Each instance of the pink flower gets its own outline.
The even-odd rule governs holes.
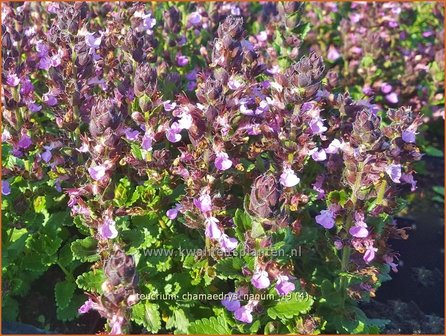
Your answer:
[[[58,101],[56,97],[55,97],[51,91],[48,92],[43,95],[43,96],[42,100],[49,106],[54,106],[58,104]]]
[[[176,206],[172,208],[167,211],[166,214],[169,219],[173,220],[178,216],[178,212],[180,211],[182,207],[179,203],[175,205]]]
[[[300,179],[296,176],[295,172],[290,168],[288,167],[284,169],[284,170],[280,177],[280,182],[283,186],[288,187],[292,187],[296,185],[300,182]]]
[[[233,312],[240,308],[240,301],[236,299],[236,297],[235,293],[231,292],[229,292],[221,302],[222,304],[228,311]]]
[[[392,90],[392,86],[389,84],[385,82],[383,84],[382,82],[381,89],[382,93],[387,94],[389,94]]]
[[[213,239],[218,240],[222,237],[222,232],[218,226],[219,220],[216,218],[211,216],[206,218],[205,222],[206,226],[205,233],[206,237]]]
[[[107,216],[99,226],[98,231],[100,235],[103,239],[113,239],[117,237],[118,236],[118,232],[115,225],[115,221],[109,217]]]
[[[417,188],[417,182],[414,178],[412,174],[408,174],[404,173],[401,176],[400,182],[401,181],[410,184],[411,184],[411,190],[412,192],[416,190]]]
[[[46,151],[41,154],[41,156],[42,160],[43,160],[47,163],[51,160],[52,156],[51,150],[48,147],[50,146],[45,146],[46,150]]]
[[[212,210],[212,201],[210,195],[206,193],[203,193],[198,199],[194,199],[193,202],[196,207],[203,213],[211,212]]]
[[[322,226],[327,229],[330,229],[334,227],[335,223],[335,215],[333,211],[328,209],[329,210],[322,210],[319,215],[318,214],[315,218],[316,222]]]
[[[176,122],[174,122],[167,131],[166,133],[166,137],[170,142],[175,143],[180,141],[181,139],[181,133],[180,135],[181,129],[178,123]]]
[[[193,119],[191,115],[188,113],[183,113],[178,121],[179,128],[184,129],[190,129],[193,123]]]
[[[379,251],[378,250],[377,248],[374,248],[372,243],[370,242],[369,241],[366,245],[366,250],[363,256],[363,260],[368,264],[375,258],[375,252]]]
[[[78,313],[80,314],[84,314],[88,312],[92,309],[94,308],[95,304],[91,299],[90,297],[80,308],[79,306]]]
[[[359,238],[365,238],[369,235],[369,231],[367,229],[367,225],[364,221],[364,214],[359,212],[355,212],[354,219],[355,217],[355,226],[354,226],[349,229],[349,233],[354,237]]]
[[[101,181],[104,177],[106,172],[106,168],[105,165],[101,165],[97,166],[88,168],[88,171],[91,177],[96,181]]]
[[[234,315],[235,319],[241,322],[246,323],[252,323],[253,319],[252,313],[252,309],[250,306],[246,305],[241,307],[236,310]]]
[[[165,111],[168,112],[172,111],[173,110],[174,110],[177,105],[175,102],[171,102],[170,100],[167,100],[163,102],[163,106]]]
[[[233,78],[228,81],[228,87],[232,90],[236,90],[242,86],[242,82],[238,81],[237,79]]]
[[[388,174],[392,181],[396,183],[400,183],[401,182],[400,179],[402,175],[401,168],[403,167],[399,164],[391,164],[387,166],[385,170],[387,174]]]
[[[319,118],[316,118],[312,120],[309,125],[310,127],[311,134],[315,134],[316,135],[321,134],[327,130],[327,127],[324,126],[323,121],[323,120]]]
[[[393,104],[397,104],[399,100],[398,97],[398,95],[394,92],[391,93],[385,96],[386,100],[391,103]]]
[[[383,260],[384,260],[386,264],[390,266],[393,272],[397,273],[398,271],[397,266],[398,268],[398,264],[394,263],[394,256],[392,256],[387,254],[383,256]]]
[[[343,248],[343,244],[341,240],[338,239],[334,241],[334,245],[337,250],[341,250]]]
[[[232,238],[225,234],[222,234],[219,240],[220,245],[223,252],[230,252],[236,248],[238,244],[238,241],[234,238]]]
[[[280,275],[277,283],[275,287],[276,290],[279,295],[283,296],[287,295],[291,292],[295,290],[295,284],[289,281],[289,277],[287,276],[282,275],[281,277]]]
[[[404,130],[402,133],[402,140],[407,143],[415,143],[416,141],[416,133],[410,130]]]
[[[151,132],[147,132],[146,130],[145,134],[142,139],[141,146],[144,150],[148,151],[152,150],[152,146],[153,136]]]
[[[324,175],[318,175],[315,181],[312,186],[313,186],[313,190],[317,191],[318,193],[317,199],[323,199],[325,196],[325,192],[323,188]]]
[[[229,158],[228,154],[224,152],[220,152],[216,154],[216,157],[214,163],[216,168],[219,170],[223,171],[228,169],[231,168],[233,163],[232,162]]]
[[[325,150],[326,153],[329,154],[336,154],[339,150],[341,148],[342,144],[338,139],[334,139]]]
[[[202,17],[200,13],[196,11],[190,14],[188,18],[188,22],[192,25],[196,26],[200,24],[202,19]]]
[[[110,324],[111,329],[110,331],[110,335],[119,335],[123,334],[122,328],[123,322],[124,324],[124,319],[122,316],[114,315],[113,316],[109,324]]]
[[[327,57],[329,61],[333,62],[340,58],[341,56],[337,49],[332,45],[330,45],[328,49]]]
[[[327,159],[327,156],[325,151],[322,147],[321,149],[315,148],[309,152],[311,155],[314,161],[323,161]]]
[[[262,289],[266,288],[270,286],[270,279],[269,281],[268,273],[264,270],[257,270],[252,277],[251,281],[252,285],[258,289]]]

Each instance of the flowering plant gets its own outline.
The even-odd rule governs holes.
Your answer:
[[[302,54],[299,47],[309,28],[300,21],[302,7],[297,3],[262,4],[155,4],[33,3],[3,5],[3,67],[4,99],[2,206],[6,262],[5,280],[12,285],[27,276],[37,277],[54,264],[62,268],[66,277],[54,287],[59,319],[68,320],[93,310],[106,320],[106,331],[116,335],[136,330],[200,334],[261,333],[377,333],[385,321],[368,318],[358,307],[358,301],[368,300],[396,268],[397,253],[390,247],[389,238],[406,238],[405,230],[396,226],[392,216],[404,205],[398,195],[417,189],[411,163],[422,158],[415,139],[422,120],[411,108],[402,107],[376,112],[368,100],[354,101],[348,94],[332,92],[325,75],[324,60],[315,53]],[[29,285],[7,295],[4,305],[17,305],[15,297]],[[255,11],[266,15],[253,23],[250,18]]]

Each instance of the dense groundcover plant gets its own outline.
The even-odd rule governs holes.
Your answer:
[[[69,320],[93,310],[106,319],[105,331],[115,335],[136,330],[200,334],[261,333],[377,333],[387,321],[370,319],[357,307],[359,302],[368,300],[397,267],[398,254],[388,240],[407,236],[392,218],[405,204],[400,195],[417,189],[411,163],[422,158],[415,139],[422,119],[411,107],[397,107],[377,111],[368,99],[354,100],[340,88],[334,92],[325,71],[324,61],[316,52],[304,53],[299,47],[310,26],[302,24],[300,3],[255,4],[195,3],[27,3],[2,4],[3,57],[2,208],[4,311],[13,320],[18,312],[17,298],[30,292],[31,282],[53,266],[61,267],[66,277],[54,287],[59,319]]]

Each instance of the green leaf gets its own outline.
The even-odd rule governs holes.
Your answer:
[[[251,237],[255,239],[265,235],[265,232],[262,225],[259,221],[254,220],[252,223]]]
[[[55,295],[56,301],[58,308],[62,309],[67,307],[71,300],[73,296],[76,287],[75,283],[71,281],[66,280],[62,282],[58,282],[55,286]]]
[[[243,279],[244,277],[241,272],[243,265],[243,261],[238,258],[234,257],[228,257],[218,261],[216,268],[217,277],[221,279]]]
[[[77,277],[76,282],[77,286],[82,289],[87,291],[101,293],[102,291],[101,287],[103,282],[105,281],[105,278],[102,270],[96,270],[92,271],[86,272]]]
[[[442,157],[444,156],[443,152],[439,149],[436,148],[432,146],[429,146],[424,149],[424,150],[427,155],[435,157]]]
[[[175,309],[172,316],[170,317],[166,323],[166,327],[167,329],[176,328],[175,333],[179,333],[183,334],[187,333],[187,330],[190,323],[183,309]]]
[[[191,323],[188,329],[188,334],[211,334],[226,335],[231,334],[231,330],[229,328],[226,321],[222,316],[217,316],[219,317],[204,318],[200,320],[195,321]]]
[[[45,196],[39,196],[35,198],[33,203],[34,205],[34,209],[36,213],[42,213],[46,208],[46,200]]]
[[[247,213],[240,209],[237,209],[236,211],[233,219],[235,226],[236,235],[238,239],[243,240],[244,238],[244,232],[251,230],[252,226],[252,220],[250,216]]]
[[[145,327],[149,332],[153,333],[157,333],[161,328],[161,321],[160,314],[158,310],[158,305],[146,301],[144,302],[140,302],[132,307],[132,320],[136,323]]]
[[[87,237],[83,239],[79,239],[75,241],[71,244],[71,249],[73,253],[74,258],[86,262],[93,262],[99,259],[97,252],[97,241],[91,237]]]
[[[309,295],[300,293],[293,293],[291,298],[280,301],[272,307],[268,308],[267,313],[270,318],[275,319],[290,319],[296,316],[307,312],[311,307],[313,303],[313,299]]]
[[[80,306],[84,303],[86,299],[84,295],[75,295],[70,302],[65,308],[57,308],[57,319],[58,319],[65,322],[66,321],[70,321],[75,319],[79,315],[78,310]]]
[[[444,187],[442,186],[433,186],[432,188],[434,192],[442,196],[444,196]]]

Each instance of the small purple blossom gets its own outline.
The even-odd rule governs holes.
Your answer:
[[[398,95],[394,92],[391,93],[385,96],[386,100],[390,103],[395,104],[397,104],[399,100]]]
[[[117,237],[118,236],[118,232],[115,225],[115,221],[111,218],[107,216],[99,226],[98,231],[100,235],[103,239],[113,239]]]
[[[19,148],[26,149],[32,145],[32,141],[30,137],[26,134],[23,134],[18,143],[17,144]]]
[[[416,141],[416,133],[414,131],[407,129],[402,132],[402,140],[407,143],[415,143]]]
[[[2,180],[2,195],[8,196],[11,192],[10,185],[8,181],[6,180]]]
[[[266,288],[270,286],[270,281],[268,275],[268,273],[264,270],[257,270],[252,277],[251,280],[252,285],[258,289],[262,289]]]
[[[288,187],[292,187],[296,185],[300,182],[300,180],[292,169],[288,167],[286,167],[280,177],[280,182],[283,186]]]
[[[9,86],[13,86],[13,87],[17,86],[20,82],[20,80],[16,74],[8,74],[6,81],[6,82]]]
[[[91,177],[96,181],[100,181],[105,177],[106,169],[105,165],[100,165],[96,166],[88,168],[88,171]]]
[[[170,142],[175,143],[180,141],[181,139],[181,135],[180,133],[182,129],[181,128],[178,123],[179,122],[174,122],[167,131],[166,133],[166,137]]]
[[[326,153],[329,154],[336,154],[342,146],[342,144],[339,139],[334,139],[325,150]]]
[[[177,104],[174,102],[169,101],[171,100],[167,100],[163,102],[163,106],[165,111],[168,112],[172,111],[176,108]]]
[[[284,275],[280,276],[279,277],[279,278],[275,288],[277,292],[280,296],[284,296],[295,290],[295,284],[289,281],[289,277]]]
[[[182,205],[178,203],[173,208],[169,209],[166,213],[167,217],[171,220],[173,220],[177,217],[179,212],[182,208]]]
[[[341,57],[341,55],[338,51],[335,46],[331,45],[330,45],[328,49],[327,57],[329,61],[334,62]]]
[[[212,201],[210,195],[206,193],[203,193],[198,199],[194,199],[193,202],[196,207],[203,213],[211,212],[212,210]]]
[[[366,245],[366,250],[363,256],[363,260],[368,264],[374,260],[375,256],[375,255],[378,250],[377,248],[374,248],[373,243],[367,241],[365,245]]]
[[[176,61],[178,66],[182,67],[186,66],[189,62],[189,58],[187,56],[181,55],[177,55],[176,57]]]
[[[89,298],[80,308],[79,306],[78,312],[79,314],[83,314],[87,313],[92,309],[94,308],[95,303]]]
[[[228,154],[224,152],[220,152],[216,154],[215,162],[214,163],[216,168],[221,171],[227,170],[227,169],[231,168],[233,163],[229,158]]]
[[[153,134],[150,132],[146,131],[142,139],[141,146],[144,150],[148,151],[152,150]]]
[[[392,90],[393,89],[391,85],[387,83],[383,82],[385,83],[382,83],[381,88],[382,93],[386,94],[386,95],[390,93]]]
[[[246,323],[252,323],[253,319],[252,312],[252,308],[247,305],[246,305],[237,309],[234,314],[235,319],[241,322]]]
[[[207,238],[218,240],[222,237],[222,232],[218,226],[219,220],[216,218],[212,216],[206,218],[205,223],[206,225],[205,234]]]
[[[311,134],[318,135],[319,135],[326,131],[327,129],[328,128],[324,126],[323,121],[323,120],[319,118],[316,118],[312,120],[309,125],[310,127]]]
[[[222,234],[219,240],[220,246],[222,251],[225,252],[230,252],[236,248],[238,244],[238,241],[234,238],[227,236],[229,235],[223,234]]]
[[[233,312],[240,308],[241,305],[239,300],[237,300],[236,295],[236,294],[232,292],[229,292],[221,302],[222,304],[228,311]]]
[[[392,181],[396,183],[400,183],[401,182],[400,179],[402,175],[402,170],[401,172],[402,166],[399,164],[391,164],[387,166],[385,170],[387,174],[388,174]]]
[[[329,209],[327,210],[322,210],[319,215],[318,214],[315,218],[316,222],[322,226],[327,229],[330,229],[334,227],[335,223],[335,215],[333,211]]]
[[[327,156],[325,151],[322,147],[321,149],[315,148],[309,152],[311,155],[314,161],[325,161],[327,158]]]

